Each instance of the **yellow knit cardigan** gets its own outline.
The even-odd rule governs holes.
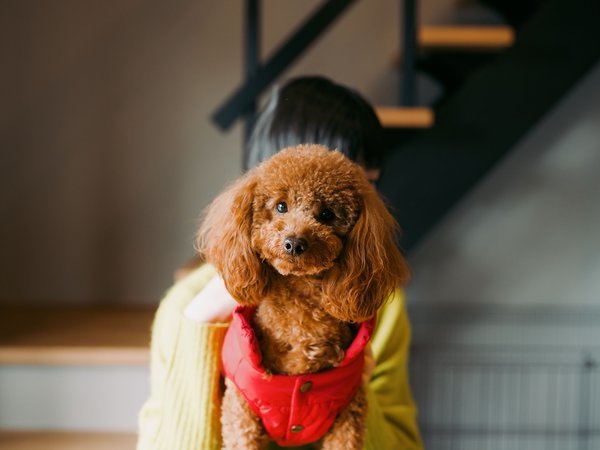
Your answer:
[[[204,324],[191,321],[183,315],[183,310],[194,297],[216,275],[212,266],[204,265],[173,286],[161,302],[155,317],[152,331],[150,379],[151,385],[150,396],[142,407],[139,417],[138,450],[217,450],[221,448],[220,419],[221,386],[220,381],[220,348],[228,324]],[[375,366],[368,388],[368,411],[365,450],[419,450],[423,448],[416,420],[416,410],[409,387],[407,368],[410,331],[402,291],[397,290],[378,315],[377,326],[371,342]],[[274,443],[269,449],[279,449]]]

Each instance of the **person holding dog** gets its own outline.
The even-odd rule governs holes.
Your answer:
[[[237,305],[212,266],[204,264],[192,271],[172,287],[160,304],[153,326],[151,356],[151,393],[140,413],[138,450],[178,449],[221,449],[220,423],[220,349],[233,309]],[[302,77],[290,81],[280,89],[276,89],[265,109],[258,118],[248,145],[248,167],[253,167],[284,148],[306,143],[320,144],[332,149],[337,149],[361,165],[371,182],[376,182],[385,149],[382,128],[371,106],[357,92],[321,77]],[[369,450],[417,450],[423,448],[408,378],[408,360],[410,332],[402,291],[398,288],[381,309],[367,356],[364,380],[367,385],[368,410],[365,448]],[[280,448],[273,444],[270,448]]]

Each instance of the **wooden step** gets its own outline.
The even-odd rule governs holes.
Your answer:
[[[149,361],[150,328],[155,308],[97,307],[64,307],[30,306],[26,307],[0,306],[0,364],[93,365],[146,365]]]
[[[501,25],[487,26],[456,25],[448,26],[433,26],[429,25],[420,27],[418,34],[418,41],[420,49],[453,49],[495,51],[503,50],[513,45],[515,38],[513,27]]]
[[[132,433],[64,432],[30,431],[0,431],[0,449],[13,450],[105,450],[135,450],[137,436]]]
[[[376,113],[382,125],[383,126],[389,128],[428,128],[434,125],[434,114],[432,108],[422,107],[376,107]]]

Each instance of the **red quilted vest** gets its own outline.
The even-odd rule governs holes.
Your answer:
[[[260,417],[268,435],[281,446],[299,446],[319,440],[328,430],[341,410],[348,405],[362,382],[362,374],[364,363],[364,349],[371,337],[376,319],[361,323],[355,338],[347,350],[341,363],[333,369],[316,373],[295,376],[275,375],[269,376],[265,373],[258,343],[251,325],[256,308],[237,307],[235,311],[224,341],[222,353],[223,371],[226,377],[232,380],[247,401],[252,411]]]

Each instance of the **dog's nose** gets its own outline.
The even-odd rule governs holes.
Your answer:
[[[290,255],[297,256],[301,255],[308,247],[308,242],[303,238],[289,237],[284,240],[284,248],[286,253]]]

